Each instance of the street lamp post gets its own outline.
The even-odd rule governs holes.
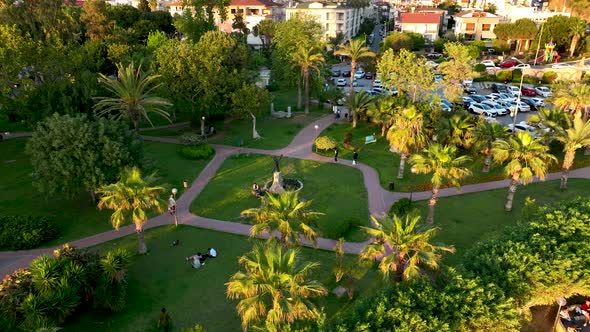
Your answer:
[[[556,327],[560,312],[562,307],[566,305],[567,303],[566,299],[562,297],[556,299],[556,301],[559,306],[554,323],[552,331],[555,331],[555,327]]]
[[[519,87],[519,93],[517,98],[515,107],[513,111],[510,112],[513,113],[513,124],[512,131],[513,135],[517,135],[516,134],[515,126],[518,112],[520,105],[522,93],[522,88],[524,76],[524,73],[521,72],[521,79]]]
[[[178,191],[176,188],[174,188],[171,190],[172,194],[169,199],[169,203],[168,210],[169,211],[171,215],[173,215],[175,225],[177,228],[178,223],[177,218],[176,204],[175,197]]]
[[[319,125],[318,127],[317,123],[316,125],[314,125],[315,133],[316,139],[318,135],[318,133]],[[317,145],[316,147],[314,143],[315,148],[315,152],[317,152]]]
[[[540,45],[542,37],[544,25],[544,22],[541,27],[541,29],[539,37],[538,44],[536,52],[533,66],[536,66],[537,62],[538,54],[540,49]]]
[[[205,118],[203,115],[201,118],[201,136],[205,137]]]

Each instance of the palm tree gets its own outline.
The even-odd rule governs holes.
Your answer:
[[[152,209],[160,213],[164,212],[165,205],[164,201],[160,198],[166,189],[162,187],[154,185],[156,179],[155,174],[142,178],[141,171],[136,167],[122,171],[120,180],[116,183],[102,186],[97,192],[102,195],[98,204],[98,209],[110,209],[114,211],[110,219],[112,225],[116,230],[130,218],[135,225],[135,229],[138,237],[138,253],[143,254],[147,253],[147,248],[144,237],[143,226],[148,218],[147,211]]]
[[[306,262],[301,262],[298,249],[285,248],[272,240],[265,243],[256,243],[251,252],[243,256],[238,260],[245,270],[234,274],[226,284],[228,298],[240,300],[237,306],[237,310],[242,320],[242,328],[246,331],[252,325],[257,325],[261,330],[270,331],[281,331],[281,326],[300,320],[315,319],[319,317],[319,312],[309,298],[324,296],[327,292],[320,282],[309,279],[310,273],[320,265],[318,263]]]
[[[374,227],[361,227],[375,240],[363,249],[359,258],[370,260],[380,258],[379,269],[386,278],[390,272],[395,272],[397,281],[408,280],[415,278],[419,275],[423,267],[437,270],[442,252],[454,252],[454,247],[431,244],[431,242],[437,232],[437,228],[423,228],[419,226],[420,215],[408,214],[403,219],[395,215],[386,217],[380,220],[371,215]]]
[[[387,136],[389,143],[400,155],[400,164],[397,177],[399,179],[403,178],[405,166],[405,162],[412,152],[422,147],[426,140],[426,137],[423,132],[424,121],[423,116],[414,106],[410,106],[402,111],[394,120],[392,125],[388,131]]]
[[[581,19],[577,19],[575,23],[571,26],[570,27],[570,35],[572,39],[570,46],[569,55],[571,57],[573,57],[574,53],[579,42],[586,34],[587,25],[585,21]]]
[[[349,108],[352,113],[353,124],[352,125],[355,129],[357,125],[357,120],[358,114],[363,114],[367,112],[373,102],[373,98],[363,90],[359,93],[355,95],[351,96],[347,99],[347,103]]]
[[[161,75],[151,75],[141,70],[141,65],[136,69],[134,64],[132,63],[124,68],[121,63],[117,65],[118,71],[118,79],[111,79],[100,73],[100,80],[104,85],[108,91],[112,93],[115,97],[97,97],[98,102],[93,106],[98,115],[110,114],[114,112],[118,113],[116,118],[127,118],[131,120],[136,131],[139,131],[139,124],[140,118],[144,118],[151,124],[152,124],[148,114],[153,112],[171,122],[169,113],[163,110],[172,104],[165,99],[153,96],[154,93],[162,84],[153,84]]]
[[[567,112],[573,112],[580,115],[584,110],[584,118],[587,118],[587,108],[590,103],[590,85],[577,82],[579,83],[567,83],[558,85],[554,92],[554,94],[551,99],[553,103],[561,109]]]
[[[520,131],[515,136],[511,134],[508,138],[496,140],[493,144],[492,152],[494,160],[499,163],[508,162],[504,168],[505,175],[511,178],[511,181],[505,206],[505,211],[512,211],[513,199],[519,182],[525,185],[533,181],[534,176],[544,180],[551,162],[556,161],[555,157],[549,153],[549,147],[542,142],[540,138],[535,139],[529,132]]]
[[[432,194],[429,203],[429,210],[427,220],[429,224],[433,224],[434,213],[434,209],[438,199],[438,195],[441,185],[446,182],[459,188],[460,186],[459,180],[472,174],[470,170],[462,166],[472,159],[465,155],[456,157],[457,149],[454,145],[442,146],[437,143],[430,143],[427,148],[423,150],[423,154],[414,154],[410,159],[413,173],[423,174],[432,173],[431,181],[432,185]]]
[[[568,119],[568,125],[557,129],[554,134],[554,138],[563,144],[565,154],[562,167],[563,172],[562,172],[560,188],[563,189],[567,189],[567,184],[569,172],[574,160],[576,150],[590,145],[590,120],[583,121],[578,115],[572,120],[574,121]]]
[[[448,143],[456,146],[461,147],[468,149],[472,146],[474,140],[473,131],[475,127],[474,117],[465,114],[461,115],[454,115],[448,120],[450,131],[449,139]]]
[[[315,243],[317,236],[317,231],[313,229],[310,223],[319,216],[324,214],[307,210],[312,204],[312,200],[300,201],[298,196],[298,192],[284,192],[286,193],[276,195],[268,193],[262,197],[262,202],[261,207],[248,209],[241,212],[242,216],[251,217],[254,223],[250,231],[250,236],[253,237],[263,233],[271,233],[277,230],[280,234],[280,242],[286,245],[292,245],[300,243],[301,235]]]
[[[381,136],[385,137],[387,131],[392,124],[392,123],[397,111],[397,109],[394,104],[394,99],[390,96],[383,95],[377,98],[374,98],[373,102],[369,108],[367,114],[371,119],[372,122],[380,126],[381,126]]]
[[[349,97],[352,98],[354,91],[353,83],[354,81],[354,73],[356,72],[357,62],[362,59],[374,57],[377,55],[369,49],[369,48],[365,46],[365,40],[362,38],[358,38],[356,39],[351,39],[347,45],[341,45],[339,49],[333,53],[336,55],[341,55],[350,58],[351,62],[351,67],[350,71],[351,73],[350,80]]]
[[[304,83],[305,95],[305,114],[309,113],[310,98],[309,95],[309,81],[310,71],[316,71],[319,75],[320,71],[320,65],[324,63],[325,59],[323,53],[315,47],[307,47],[301,46],[293,56],[293,60],[296,65],[301,68]]]
[[[531,116],[527,120],[527,122],[535,124],[539,124],[539,123],[552,130],[562,127],[567,125],[569,115],[561,110],[556,108],[540,108],[537,113]]]
[[[474,138],[475,146],[477,150],[482,152],[485,156],[482,172],[487,173],[490,171],[491,164],[493,159],[492,148],[493,142],[499,139],[503,139],[507,137],[508,133],[507,128],[503,126],[499,123],[492,123],[485,121],[480,121],[474,130]]]

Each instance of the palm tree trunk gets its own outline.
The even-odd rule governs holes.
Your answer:
[[[138,112],[132,111],[131,112],[131,117],[136,134],[137,133],[139,133],[139,116]]]
[[[387,125],[385,124],[382,125],[381,133],[382,137],[385,137],[387,129]]]
[[[309,70],[305,70],[304,73],[304,77],[305,97],[305,114],[308,115],[309,113],[310,100],[309,91]]]
[[[403,281],[403,274],[405,270],[406,266],[405,253],[399,253],[398,256],[398,262],[396,268],[395,278],[397,282],[399,282]]]
[[[484,163],[483,167],[482,172],[487,173],[490,171],[491,164],[492,158],[493,155],[492,155],[491,151],[488,151],[484,160]]]
[[[433,224],[434,220],[434,211],[436,203],[437,203],[440,185],[437,185],[433,187],[431,197],[429,201],[429,209],[427,219],[427,223],[429,224]]]
[[[510,211],[512,210],[514,195],[516,191],[518,183],[519,177],[519,173],[514,173],[516,174],[513,174],[509,188],[507,197],[505,205],[505,209],[506,211]]]
[[[590,155],[590,146],[588,146],[585,148],[584,155]]]
[[[297,87],[298,91],[297,100],[297,109],[300,110],[302,106],[302,95],[301,80],[298,80]]]
[[[569,55],[571,57],[573,57],[573,55],[577,46],[578,40],[578,36],[577,34],[573,36],[570,46]]]
[[[352,112],[352,121],[353,119],[352,127],[355,128],[356,128],[357,124],[357,112],[355,110],[351,110]]]
[[[353,85],[354,79],[354,74],[356,70],[356,61],[352,60],[351,63],[350,79],[349,96],[351,98],[353,98],[354,94],[354,89]]]
[[[138,239],[138,253],[141,254],[146,254],[147,252],[147,246],[145,241],[143,228],[142,225],[136,225],[136,231]]]
[[[562,169],[562,173],[560,187],[561,190],[567,189],[567,183],[570,169],[573,164],[573,162],[575,155],[575,150],[567,150],[565,154]]]
[[[397,177],[398,179],[402,179],[404,174],[405,164],[407,157],[404,153],[401,153],[400,158],[400,163]]]

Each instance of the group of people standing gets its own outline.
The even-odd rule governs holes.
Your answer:
[[[356,150],[353,152],[352,161],[352,165],[355,166],[356,166],[358,162],[358,158],[359,156],[357,151]],[[334,161],[337,162],[338,162],[339,150],[337,147],[334,150]]]

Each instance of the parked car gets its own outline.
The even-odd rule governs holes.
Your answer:
[[[538,109],[536,103],[530,99],[525,97],[523,97],[522,99],[521,97],[521,102],[522,102],[528,105],[532,111],[537,111]]]
[[[561,69],[572,68],[576,68],[572,65],[567,63],[556,63],[551,66],[551,68],[556,69]]]
[[[373,78],[373,74],[371,72],[367,72],[366,74],[365,72],[364,78],[367,79],[372,80]]]
[[[434,82],[437,83],[442,82],[444,77],[442,74],[436,74],[434,77]]]
[[[347,80],[342,78],[338,78],[336,82],[336,86],[343,87],[347,85]]]
[[[464,90],[464,92],[470,95],[475,94],[477,93],[477,89],[474,87],[465,87]]]
[[[532,97],[537,95],[537,94],[534,88],[524,87],[522,87],[521,92],[523,96],[528,96]]]
[[[493,108],[496,112],[496,114],[501,116],[509,113],[509,110],[503,106],[498,103],[496,103],[492,101],[485,101],[481,103],[484,104]]]
[[[486,68],[492,68],[496,67],[496,65],[494,61],[490,60],[484,60],[479,63],[483,64]]]
[[[503,100],[499,100],[495,102],[497,103],[505,108],[509,111],[511,111],[511,109],[513,106],[512,102]]]
[[[516,97],[510,93],[506,92],[507,93],[500,93],[502,100],[507,101],[515,101],[516,99]]]
[[[462,83],[463,87],[468,87],[472,85],[473,83],[473,79],[466,79],[465,81],[464,79]]]
[[[544,99],[536,97],[528,97],[525,99],[532,101],[535,105],[535,107],[544,107],[545,105]],[[526,98],[521,98],[524,99]]]
[[[521,101],[518,105],[516,101],[513,102],[511,102],[512,107],[511,108],[511,113],[512,111],[513,110],[518,109],[519,112],[530,112],[531,109],[530,106],[525,103]]]
[[[493,83],[492,86],[492,90],[497,93],[507,93],[509,92],[507,86],[503,84],[495,83]]]
[[[434,69],[438,67],[439,65],[439,64],[433,61],[430,60],[425,62],[425,65],[432,67]]]
[[[552,95],[552,91],[547,87],[541,86],[537,87],[536,86],[535,90],[537,94],[543,97],[548,97]]]
[[[531,126],[526,123],[526,121],[521,121],[521,122],[514,125],[512,124],[508,124],[507,127],[509,132],[513,132],[526,131],[532,134],[533,137],[536,138],[541,136],[541,132],[535,127]]]
[[[499,67],[504,68],[510,68],[515,66],[519,63],[517,61],[513,59],[509,59],[504,61],[499,64]]]
[[[485,104],[481,103],[474,103],[469,106],[468,110],[473,113],[478,114],[482,114],[486,116],[494,116],[497,114],[496,110],[489,106]]]
[[[363,70],[357,70],[354,74],[354,78],[357,79],[362,79],[364,77],[365,73]]]
[[[485,116],[483,119],[489,123],[499,123],[499,121],[493,117]]]
[[[476,102],[481,102],[486,100],[488,99],[484,96],[480,95],[470,95],[471,99],[472,99]]]
[[[514,96],[518,96],[521,95],[521,91],[518,87],[514,86],[507,86],[508,92],[514,95]]]
[[[341,71],[339,70],[333,70],[332,73],[332,77],[340,77],[341,73]]]
[[[443,54],[439,53],[430,53],[425,56],[429,59],[437,59],[443,56]]]
[[[465,109],[468,109],[471,104],[476,102],[469,96],[463,96],[462,99],[462,104]]]
[[[382,82],[379,80],[374,80],[373,83],[373,88],[380,87],[382,87]]]
[[[511,69],[527,69],[532,67],[528,64],[524,64],[520,63],[522,64],[517,64],[517,65],[512,67]]]
[[[342,74],[343,77],[349,77],[351,76],[351,72],[349,71],[344,71]]]

